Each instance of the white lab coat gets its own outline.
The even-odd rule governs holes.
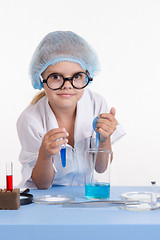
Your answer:
[[[74,149],[69,145],[67,143],[67,166],[63,169],[60,158],[60,154],[53,155],[53,166],[55,170],[55,177],[53,181],[53,185],[84,185],[84,177],[85,171],[88,167],[84,155],[85,149],[91,146],[94,138],[95,140],[95,133],[93,130],[92,125],[93,119],[101,113],[105,113],[111,111],[108,107],[104,98],[88,89],[85,89],[84,94],[77,104],[77,109],[75,122],[74,141]],[[34,184],[31,177],[33,169],[36,163],[41,143],[45,134],[51,129],[58,128],[58,124],[55,116],[48,103],[47,97],[45,96],[39,100],[36,104],[28,106],[23,112],[20,116],[17,122],[17,130],[19,138],[21,145],[21,150],[19,160],[22,165],[22,180],[20,186],[32,188],[36,188]],[[125,135],[125,132],[118,123],[117,128],[111,137],[111,142],[113,143]]]

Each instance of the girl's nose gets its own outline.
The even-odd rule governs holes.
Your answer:
[[[70,81],[65,81],[64,85],[63,85],[62,89],[69,89],[73,88],[73,87]]]

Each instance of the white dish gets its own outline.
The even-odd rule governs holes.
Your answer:
[[[54,205],[60,204],[69,203],[74,201],[74,198],[66,195],[46,195],[42,196],[39,196],[34,198],[34,202],[37,203],[41,204]]]
[[[129,192],[121,194],[121,198],[124,199],[138,201],[151,201],[151,194],[153,193],[149,192]],[[157,195],[157,199],[160,199],[160,195],[158,192]]]

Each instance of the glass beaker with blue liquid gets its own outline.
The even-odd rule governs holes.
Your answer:
[[[112,152],[109,150],[105,148],[100,148],[94,147],[96,148],[91,148],[86,150],[86,160],[88,161],[89,165],[89,170],[86,171],[85,193],[85,198],[90,199],[106,199],[110,198],[110,170],[111,156]]]

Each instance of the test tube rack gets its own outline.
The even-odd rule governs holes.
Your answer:
[[[18,210],[20,207],[20,189],[16,188],[11,191],[6,191],[6,189],[0,189],[0,209],[5,210]]]

